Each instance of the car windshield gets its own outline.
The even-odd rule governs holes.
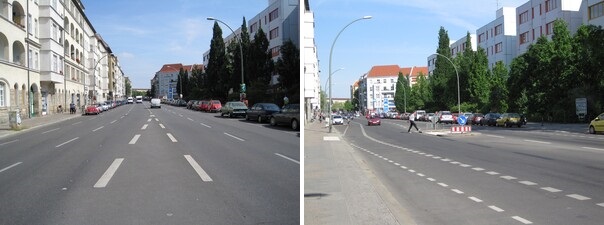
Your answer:
[[[232,103],[231,103],[233,107],[248,107],[242,102],[234,102]]]
[[[267,110],[276,110],[276,111],[280,110],[278,106],[274,104],[266,104],[268,105],[264,105],[264,108]]]
[[[220,104],[220,101],[215,100],[210,103],[212,104]]]

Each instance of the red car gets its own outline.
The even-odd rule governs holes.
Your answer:
[[[90,105],[85,108],[85,115],[96,115],[100,113],[100,110],[98,109],[96,105]]]
[[[222,106],[220,101],[218,100],[210,100],[209,102],[209,106],[207,110],[209,112],[217,112],[221,110]]]
[[[368,126],[375,125],[381,125],[381,122],[380,117],[376,116],[372,116],[368,118]]]
[[[198,106],[197,110],[200,111],[207,111],[209,108],[209,102],[211,101],[206,100],[202,100],[198,102]]]

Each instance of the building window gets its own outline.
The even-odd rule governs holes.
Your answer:
[[[594,5],[590,6],[588,12],[590,21],[592,19],[594,19],[600,17],[604,15],[604,2],[601,2]]]
[[[546,35],[548,35],[553,34],[553,30],[554,22],[549,22],[551,23],[546,24]]]
[[[31,35],[33,34],[33,30],[32,27],[33,29],[32,22],[32,15],[30,14],[28,14],[27,23],[28,23],[27,26],[28,33]]]
[[[270,31],[270,37],[269,39],[271,40],[276,38],[279,37],[279,27],[275,28]]]
[[[394,79],[392,77],[390,80],[391,83],[395,83]]]
[[[478,43],[481,43],[486,40],[485,39],[484,35],[485,37],[484,33],[481,33],[478,37]]]
[[[0,107],[3,107],[7,105],[5,105],[5,101],[6,93],[5,95],[6,89],[6,84],[2,82],[0,82]]]
[[[34,69],[39,70],[39,52],[36,51],[34,55],[34,59],[33,57],[34,63],[33,62]]]
[[[383,83],[386,84],[387,83],[387,79],[383,79]]]
[[[377,84],[380,84],[381,80],[377,79]]]
[[[558,0],[546,0],[545,6],[546,8],[546,12],[548,12],[557,8],[557,4],[556,1]]]
[[[494,30],[495,36],[496,36],[503,33],[503,25],[501,24],[495,27],[495,32]]]
[[[522,33],[520,36],[519,40],[520,44],[523,44],[528,42],[528,33],[530,32],[524,32],[526,33]]]
[[[273,20],[278,18],[279,17],[278,8],[275,9],[271,12],[269,14],[269,22],[272,22]]]
[[[391,91],[394,91],[395,90],[395,86],[393,85],[391,85]]]
[[[250,27],[250,33],[255,33],[258,29],[258,23],[253,23]]]
[[[528,21],[528,11],[526,11],[522,13],[519,16],[519,24],[522,24]]]
[[[502,42],[501,42],[495,45],[495,53],[498,53],[502,51]]]

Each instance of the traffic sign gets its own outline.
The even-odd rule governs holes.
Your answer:
[[[463,125],[465,125],[467,121],[467,119],[464,115],[460,115],[457,119],[458,124]]]

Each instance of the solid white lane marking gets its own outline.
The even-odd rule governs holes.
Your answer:
[[[114,120],[110,122],[112,124],[118,121],[116,120]]]
[[[451,189],[452,191],[458,194],[463,194],[464,192],[460,190],[456,189]]]
[[[555,188],[549,187],[545,187],[541,188],[541,189],[551,192],[561,192],[561,190]]]
[[[194,169],[198,175],[199,175],[202,180],[203,181],[207,182],[212,181],[211,177],[207,174],[195,160],[189,155],[184,155],[184,156],[189,163]]]
[[[487,136],[497,138],[502,138],[502,139],[506,137],[495,135],[485,135]]]
[[[177,141],[171,133],[167,133],[167,135],[170,139],[172,142],[177,142]]]
[[[487,206],[497,212],[503,212],[504,210],[496,206],[492,205],[491,206]]]
[[[600,148],[586,147],[582,147],[582,148],[590,150],[603,151],[604,151],[604,149]]]
[[[95,132],[103,128],[104,128],[104,126],[100,126],[102,127],[99,127],[91,131]]]
[[[278,153],[275,153],[275,155],[279,156],[288,160],[289,160],[298,164],[300,164],[300,162],[298,161],[283,155]]]
[[[245,140],[235,136],[225,132],[223,133],[228,136],[238,140],[241,141],[245,141]]]
[[[574,198],[578,200],[587,200],[591,199],[591,198],[577,194],[571,194],[569,195],[565,195],[568,197]]]
[[[54,131],[58,130],[61,128],[56,128],[54,129],[42,132],[42,134],[44,134]]]
[[[339,141],[340,139],[338,137],[332,136],[324,136],[323,139],[325,141]]]
[[[140,136],[142,136],[140,134],[137,134],[130,140],[129,144],[135,144]]]
[[[0,173],[12,168],[22,163],[23,162],[19,162],[15,163],[7,167],[0,170]]]
[[[472,196],[468,197],[468,198],[476,202],[482,202],[484,201],[480,199],[473,196]]]
[[[208,128],[210,128],[212,127],[208,125],[203,123],[201,123],[199,124]]]
[[[0,146],[11,143],[18,141],[20,139],[16,139],[11,141],[10,141],[2,143],[1,145],[0,143]]]
[[[525,140],[523,141],[529,142],[543,144],[552,144],[549,142],[540,141],[532,140]]]
[[[54,147],[56,147],[57,148],[61,146],[71,142],[78,139],[80,137],[76,137],[72,139],[62,143]]]
[[[96,188],[102,188],[106,187],[106,186],[113,176],[121,164],[123,162],[124,158],[116,158],[113,162],[101,177],[96,183],[93,187]]]
[[[512,218],[524,224],[532,224],[532,222],[528,220],[518,216],[513,216]]]
[[[507,180],[511,180],[518,179],[516,177],[508,176],[501,176],[499,177]]]
[[[141,130],[145,130],[147,128],[148,124],[144,124],[142,128],[141,129]]]
[[[159,126],[163,129],[165,129],[165,126],[164,125],[160,123]]]
[[[519,183],[524,184],[530,186],[536,185],[538,184],[530,181],[519,181]]]

